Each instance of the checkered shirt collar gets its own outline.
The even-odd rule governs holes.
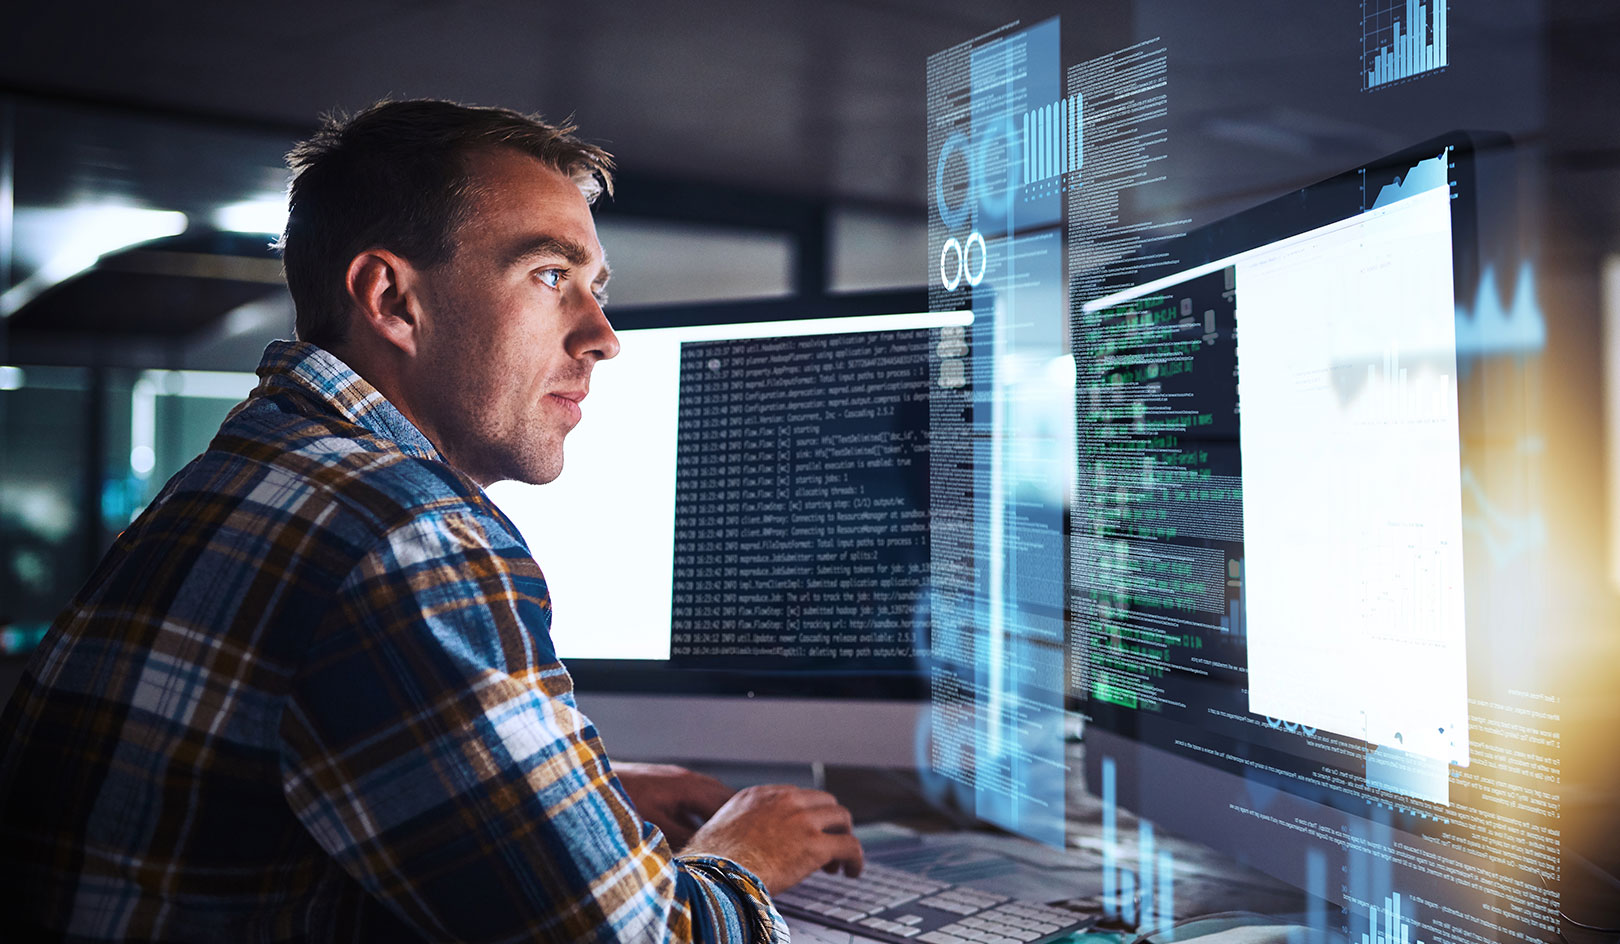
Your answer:
[[[408,454],[437,461],[446,461],[433,444],[392,404],[366,380],[329,351],[310,343],[293,340],[274,340],[267,346],[256,373],[262,380],[254,395],[263,395],[290,388],[317,398],[346,420],[392,441]]]

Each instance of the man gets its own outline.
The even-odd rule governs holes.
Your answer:
[[[730,792],[680,768],[611,768],[550,644],[547,587],[516,529],[481,490],[504,477],[545,483],[561,471],[563,438],[580,419],[593,365],[619,349],[600,304],[608,273],[589,205],[610,180],[611,158],[569,132],[511,112],[423,101],[383,104],[325,129],[288,155],[294,173],[283,253],[301,339],[267,348],[255,393],[232,412],[207,452],[182,471],[123,535],[48,635],[4,717],[10,738],[0,763],[0,894],[7,928],[56,939],[146,941],[784,939],[786,930],[766,897],[819,867],[860,869],[848,812],[825,793],[778,786]],[[709,817],[675,857],[665,834],[681,839],[689,817]]]

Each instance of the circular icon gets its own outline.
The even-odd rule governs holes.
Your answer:
[[[1020,165],[1020,132],[1009,117],[993,121],[977,139],[972,153],[974,186],[979,199],[980,211],[997,220],[1007,220],[1017,189],[1016,170]]]
[[[949,237],[942,248],[940,259],[940,276],[943,287],[948,291],[955,291],[963,279],[965,270],[964,253],[961,245],[955,237]],[[947,259],[953,252],[955,256],[955,269],[953,274],[949,269]]]
[[[1298,723],[1285,721],[1269,716],[1265,716],[1265,720],[1268,726],[1275,729],[1284,729],[1291,733],[1302,733],[1307,736],[1313,736],[1317,734],[1317,728]]]
[[[973,195],[972,170],[970,166],[968,185],[962,200],[956,208],[950,208],[945,193],[945,172],[948,161],[953,154],[961,154],[965,163],[968,159],[968,139],[960,133],[953,133],[942,145],[936,161],[936,205],[941,220],[947,228],[955,228],[965,223]]]
[[[985,274],[987,266],[987,248],[983,236],[975,230],[968,237],[965,245],[961,250],[962,263],[961,267],[968,285],[975,287],[980,284]],[[971,273],[971,267],[967,262],[967,258],[976,242],[980,252],[980,263],[976,274]]]

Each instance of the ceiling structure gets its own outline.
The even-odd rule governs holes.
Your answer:
[[[10,10],[0,34],[0,86],[301,132],[327,110],[355,109],[381,98],[428,96],[537,111],[555,119],[573,113],[587,136],[615,150],[627,170],[666,177],[741,184],[776,191],[921,206],[923,196],[924,66],[927,55],[1017,18],[1019,5],[922,0],[777,4],[726,0],[696,4],[609,2],[570,7],[519,0],[302,2],[270,6],[187,1],[156,6],[95,2],[88,8],[38,4]]]
[[[1158,34],[1172,50],[1172,118],[1181,152],[1195,152],[1171,198],[1223,213],[1452,127],[1489,127],[1523,136],[1543,132],[1549,107],[1547,66],[1588,68],[1611,81],[1616,18],[1601,0],[1493,3],[1491,13],[1456,31],[1456,62],[1486,65],[1430,80],[1426,92],[1371,97],[1355,89],[1357,0],[1301,4],[1284,0],[1136,0],[988,3],[963,0],[838,0],[778,3],[719,0],[690,4],[619,0],[576,6],[515,0],[300,1],[272,6],[182,0],[152,6],[92,0],[87,5],[15,4],[0,17],[0,88],[141,109],[297,136],[325,111],[358,108],[382,97],[434,96],[576,117],[586,135],[616,151],[627,173],[919,210],[925,198],[925,63],[928,55],[1012,21],[1060,14],[1082,27],[1066,30],[1066,58],[1074,62]],[[1620,150],[1620,134],[1602,94],[1558,99],[1560,125],[1578,129],[1583,160]],[[1512,79],[1493,89],[1492,75]]]

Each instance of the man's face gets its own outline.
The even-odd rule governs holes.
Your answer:
[[[424,272],[417,363],[413,371],[414,417],[451,463],[484,485],[506,478],[544,484],[562,471],[564,437],[579,421],[594,362],[615,356],[620,346],[599,304],[608,272],[589,207],[577,186],[565,175],[514,149],[498,148],[471,154],[466,161],[475,185],[469,217],[454,236],[455,247],[449,261]]]

